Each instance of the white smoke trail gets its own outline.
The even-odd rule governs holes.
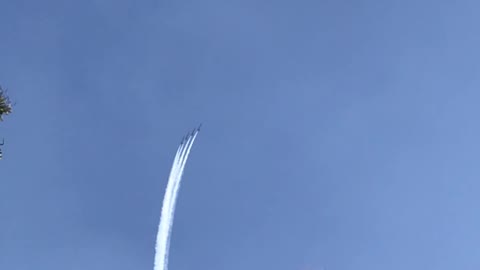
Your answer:
[[[165,259],[165,265],[164,270],[168,270],[168,263],[170,243],[172,227],[175,211],[176,203],[176,199],[180,187],[181,181],[183,174],[185,165],[187,160],[192,146],[199,131],[195,131],[189,138],[184,148],[184,152],[181,161],[180,159],[179,169],[177,172],[178,174],[176,178],[172,192],[173,196],[172,195],[171,206],[170,204],[171,209],[169,219],[170,223],[168,227],[169,229],[167,235]]]
[[[168,270],[168,259],[170,243],[170,236],[172,228],[176,201],[184,168],[194,141],[198,133],[198,129],[193,132],[194,133],[188,135],[186,139],[182,141],[181,145],[178,149],[173,163],[164,197],[159,227],[157,236],[156,251],[154,265],[154,270]]]
[[[174,188],[174,181],[176,177],[178,169],[178,165],[184,145],[181,144],[174,159],[171,171],[168,180],[167,186],[164,197],[161,214],[161,220],[158,229],[157,237],[156,242],[156,251],[155,256],[154,269],[157,270],[164,268],[164,264],[166,251],[166,244],[168,237],[168,227],[170,222],[166,219],[170,216],[171,206],[171,202],[172,192]]]

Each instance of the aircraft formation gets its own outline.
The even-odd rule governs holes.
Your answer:
[[[203,123],[201,123],[198,127],[193,129],[192,132],[187,133],[187,135],[185,135],[182,139],[180,145],[184,144],[186,140],[190,137],[194,136],[195,134],[195,133],[199,132]]]

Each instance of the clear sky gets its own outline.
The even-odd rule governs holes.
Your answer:
[[[170,270],[206,269],[211,270],[371,270],[480,269],[480,105],[480,43],[478,1],[388,1],[303,0],[291,1],[214,0],[199,1],[113,0],[60,1],[0,0],[0,83],[17,103],[13,113],[0,123],[0,138],[5,138],[4,159],[0,161],[0,270],[58,270],[153,269],[154,245],[166,181],[178,144],[187,131],[204,122],[187,164],[174,223],[170,261]]]

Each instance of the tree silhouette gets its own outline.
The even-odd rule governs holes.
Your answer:
[[[10,114],[12,111],[12,104],[7,94],[7,91],[0,87],[0,121],[3,121],[3,116]]]

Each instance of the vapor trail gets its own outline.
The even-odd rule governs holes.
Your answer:
[[[170,241],[170,236],[172,228],[177,195],[180,187],[181,180],[186,162],[192,146],[200,128],[197,128],[184,139],[180,145],[175,156],[171,171],[169,177],[164,197],[159,227],[157,236],[155,260],[154,263],[154,270],[168,270],[168,260]]]
[[[165,266],[163,270],[168,270],[168,263],[170,243],[172,226],[173,222],[176,204],[176,198],[180,187],[181,181],[183,174],[184,168],[190,152],[192,146],[198,133],[198,130],[192,134],[184,148],[183,156],[180,162],[179,167],[178,174],[176,178],[172,192],[173,195],[170,206],[171,208],[169,220],[170,220],[169,229],[167,235],[166,247],[165,260],[164,264]]]

